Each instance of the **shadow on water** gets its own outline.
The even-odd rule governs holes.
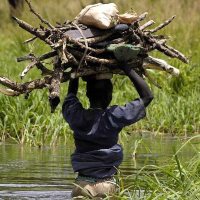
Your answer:
[[[56,199],[70,199],[70,195],[73,185],[73,181],[75,176],[72,170],[70,162],[70,156],[73,151],[72,145],[60,145],[51,148],[47,147],[40,149],[31,147],[21,146],[14,144],[4,144],[0,146],[0,199]],[[167,163],[169,159],[174,153],[173,149],[180,147],[182,142],[181,140],[170,138],[166,138],[144,137],[142,140],[138,138],[132,138],[130,137],[124,145],[124,160],[120,168],[122,176],[126,177],[135,174],[143,167],[147,165],[161,165]],[[184,151],[183,156],[183,160],[189,159],[193,154],[192,147],[188,146]],[[151,172],[150,167],[147,171]],[[127,181],[131,181],[131,179]]]

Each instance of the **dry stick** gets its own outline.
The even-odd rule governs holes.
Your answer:
[[[38,61],[42,61],[56,56],[57,55],[57,51],[52,51],[50,52],[49,52],[40,56],[41,57],[37,57],[33,54],[29,54],[29,55],[17,58],[17,62],[20,62],[29,60],[33,61],[35,59]]]
[[[78,68],[79,70],[85,57],[88,51],[88,43],[85,36],[84,35],[82,31],[78,26],[78,25],[72,22],[72,23],[78,30],[82,36],[84,40],[85,44],[85,48],[84,53],[79,63]]]
[[[20,76],[22,80],[24,76],[35,66],[40,70],[41,70],[43,76],[44,75],[52,75],[53,73],[53,71],[46,68],[41,62],[36,59],[34,60],[36,61],[31,62],[23,71]]]
[[[187,61],[189,60],[185,57],[181,57],[183,56],[178,53],[178,52],[176,53],[171,50],[165,46],[159,43],[155,38],[151,37],[147,34],[144,33],[140,31],[141,32],[138,32],[141,36],[145,38],[153,47],[154,50],[154,48],[160,51],[166,55],[170,57],[179,59],[180,60],[185,63],[189,62]]]
[[[20,93],[11,89],[1,88],[0,89],[0,93],[1,93],[8,96],[19,96],[20,94]]]
[[[49,100],[51,108],[51,112],[52,114],[59,103],[60,101],[59,95],[60,97],[60,85],[63,77],[64,69],[63,64],[60,59],[57,59],[57,63],[56,61],[54,65],[54,70],[51,81],[49,88],[49,92],[50,92],[49,96]],[[59,53],[62,51],[57,52]]]
[[[66,35],[64,35],[63,40],[65,37],[67,41],[72,43],[78,46],[82,49],[86,49],[86,46],[77,40],[74,39]],[[105,52],[105,49],[96,49],[89,47],[87,47],[88,50],[97,54],[101,54],[101,53]],[[58,48],[62,46],[63,44],[63,43],[61,44],[57,44],[59,45],[55,44],[51,45],[53,49],[54,48],[56,48],[54,47]]]
[[[60,86],[63,75],[63,68],[61,67],[56,68],[54,70],[54,74],[53,74],[49,88],[49,93],[50,91],[49,97],[49,101],[52,101],[53,103],[53,100],[58,99],[59,102],[58,103],[60,102],[59,95],[60,97]],[[54,108],[53,108],[52,104],[51,107],[51,112],[52,112],[56,109]],[[57,103],[56,107],[58,105]]]
[[[172,51],[165,47],[157,41],[153,41],[155,40],[151,38],[152,39],[147,40],[151,43],[154,44],[156,49],[160,51],[166,55],[173,58],[177,58],[183,61],[184,62],[186,61],[181,59],[180,59],[177,54],[173,53]]]
[[[17,83],[14,82],[5,77],[1,77],[0,75],[0,83],[5,86],[13,90],[17,90],[18,92],[17,87]]]
[[[49,40],[45,38],[48,36],[46,36],[44,31],[42,32],[36,28],[35,28],[22,20],[19,19],[15,17],[12,18],[17,22],[20,27],[33,35],[34,35],[43,41],[45,41],[47,44],[52,45],[54,44]]]
[[[31,4],[28,0],[25,0],[29,7],[31,12],[39,18],[42,23],[46,24],[49,28],[54,29],[56,28],[47,21],[48,20],[43,19],[43,17],[38,13],[34,10]]]
[[[156,23],[152,20],[151,20],[139,27],[139,28],[141,31],[154,24]]]
[[[187,64],[188,63],[188,59],[184,56],[181,55],[183,54],[179,54],[178,51],[176,53],[170,49],[164,44],[164,45],[157,43],[156,44],[156,49],[164,53],[164,54],[173,58],[176,58]]]
[[[175,76],[178,76],[180,72],[178,69],[170,65],[165,61],[161,59],[154,58],[154,57],[149,56],[145,58],[144,61],[143,67],[146,69],[155,69],[168,72],[169,73]]]
[[[30,60],[32,61],[34,59],[34,55],[30,53],[31,54],[29,54],[25,56],[19,57],[17,58],[17,62],[20,62]]]
[[[148,32],[153,33],[157,32],[158,31],[166,26],[174,20],[176,16],[173,16],[167,20],[154,29],[148,31]]]
[[[37,79],[29,82],[23,83],[17,83],[5,77],[1,77],[0,75],[0,84],[1,84],[11,89],[10,91],[14,90],[15,96],[17,96],[21,94],[25,94],[29,93],[35,89],[42,89],[49,86],[50,85],[52,80],[52,76],[46,76],[42,79]],[[69,73],[65,73],[65,76],[62,77],[61,82],[65,82],[69,80],[70,76],[70,74]],[[8,89],[7,89],[8,91],[10,90]],[[0,92],[2,91],[1,89]]]
[[[0,89],[0,92],[6,95],[11,96],[18,96],[22,94],[26,94],[31,92],[35,89],[42,89],[46,87],[49,87],[50,84],[56,84],[53,80],[53,83],[52,82],[53,76],[46,76],[42,79],[37,79],[29,82],[23,83],[17,83],[5,77],[1,77],[0,75],[0,84],[1,84],[11,89]],[[102,68],[96,68],[95,70],[91,68],[81,68],[81,71],[80,71],[76,73],[75,74],[76,77],[80,77],[95,74],[99,74],[109,72],[115,74],[121,74],[119,75],[125,74],[119,69],[112,69],[104,67],[100,67]],[[65,82],[69,80],[70,78],[70,72],[64,72],[62,78],[61,76],[60,82]],[[73,77],[73,72],[72,75]]]
[[[45,85],[48,84],[49,84],[51,79],[51,77],[49,76],[47,76],[42,79],[37,79],[29,82],[23,83],[17,83],[5,77],[0,77],[0,83],[5,86],[11,89],[20,93],[21,94],[25,93],[30,92],[35,89],[41,89],[47,86]]]
[[[161,39],[156,42],[161,45],[165,45],[167,41],[166,39]],[[151,51],[155,49],[156,48],[156,44],[154,42],[154,44],[148,47],[148,51]]]
[[[42,71],[42,74],[52,74],[52,71],[48,69],[43,65],[41,65],[43,64],[39,62],[43,60],[44,60],[56,55],[54,50],[54,52],[51,52],[43,55],[38,58],[36,57],[32,54],[29,55],[25,57],[20,58],[16,59],[19,61],[29,60],[33,61],[27,66],[26,67],[23,71],[20,76],[21,78],[21,79],[35,66]]]
[[[61,62],[62,65],[69,62],[69,60],[66,56],[65,52],[66,46],[66,39],[64,38],[63,42],[61,47],[63,47],[58,49],[57,50],[58,54],[58,58],[59,58],[60,58]],[[57,63],[58,61],[58,60],[57,58]]]
[[[46,75],[52,75],[53,73],[53,71],[46,68],[41,62],[37,62],[36,65],[36,67],[40,70],[41,70],[43,76]]]
[[[162,39],[158,41],[159,44],[164,45],[166,44],[167,40],[168,39]]]
[[[111,69],[107,67],[101,67],[99,68],[95,68],[97,69],[91,68],[82,68],[81,70],[74,72],[72,72],[70,76],[74,79],[75,78],[82,77],[90,75],[103,74],[108,73],[117,74],[121,75],[125,73],[122,70],[118,69]]]
[[[109,59],[97,58],[92,56],[86,55],[85,58],[85,60],[90,62],[95,63],[107,65],[111,65],[114,66],[112,65],[116,66],[117,65],[117,61],[114,59]],[[69,50],[73,55],[79,57],[77,58],[81,58],[83,55],[83,53],[72,49],[69,49]]]
[[[69,52],[68,53],[67,49],[65,49],[64,52],[66,56],[69,61],[70,62],[76,66],[78,66],[79,63],[78,62],[74,56]]]
[[[23,44],[27,44],[35,40],[36,39],[38,38],[35,36],[32,38],[28,39],[23,42]]]
[[[175,53],[179,56],[183,58],[181,59],[184,59],[186,64],[190,63],[189,62],[188,58],[186,56],[176,49],[172,48],[174,47],[169,46],[166,44],[163,45],[170,50]]]
[[[22,72],[20,76],[20,77],[22,80],[24,76],[35,66],[38,61],[36,60],[30,63],[30,64],[26,66],[24,70]]]
[[[44,54],[37,58],[38,61],[42,61],[53,57],[57,56],[57,51],[51,51],[51,52]]]

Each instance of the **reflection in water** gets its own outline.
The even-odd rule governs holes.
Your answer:
[[[8,144],[0,145],[0,199],[60,199],[58,200],[66,199],[70,199],[70,193],[75,175],[72,170],[70,162],[70,156],[73,151],[73,145],[61,145],[56,147],[39,149],[31,147],[22,147],[18,145]],[[145,165],[160,165],[166,163],[174,152],[174,149],[178,149],[181,144],[180,141],[168,138],[167,139],[155,138],[143,138],[138,147],[135,154],[132,153],[135,152],[135,142],[136,138],[129,137],[127,143],[124,144],[124,160],[120,168],[121,174],[126,177],[130,175],[133,175]],[[192,153],[190,146],[187,147],[184,152],[184,159],[191,157]],[[148,172],[154,169],[148,168]]]

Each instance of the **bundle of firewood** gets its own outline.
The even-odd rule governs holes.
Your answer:
[[[156,22],[152,20],[142,24],[142,21],[146,18],[147,13],[141,14],[132,24],[118,24],[113,28],[105,30],[101,30],[93,27],[89,27],[75,22],[65,22],[63,25],[58,23],[54,26],[51,24],[32,8],[32,6],[28,0],[26,0],[31,12],[39,18],[43,25],[38,28],[36,28],[21,20],[14,17],[13,18],[21,28],[33,35],[31,39],[26,40],[25,43],[29,43],[38,38],[51,47],[52,51],[37,57],[33,54],[26,55],[17,59],[18,62],[25,61],[29,61],[30,62],[20,75],[22,79],[34,66],[41,71],[42,78],[28,82],[22,83],[17,83],[4,77],[0,76],[0,83],[6,87],[0,88],[0,92],[6,95],[13,96],[17,96],[24,93],[27,97],[29,93],[35,89],[42,89],[46,87],[50,90],[49,98],[52,111],[54,111],[59,102],[60,90],[60,84],[67,81],[71,78],[80,77],[91,75],[108,73],[117,74],[123,74],[119,66],[125,62],[131,63],[134,68],[141,76],[145,76],[153,82],[148,73],[147,69],[153,67],[165,71],[174,75],[179,75],[179,70],[169,65],[162,60],[154,58],[147,54],[153,50],[157,50],[172,58],[176,58],[187,64],[188,60],[182,53],[166,44],[168,37],[164,35],[157,35],[156,32],[163,28],[173,21],[174,16],[153,29],[147,29]],[[115,47],[126,47],[130,49],[134,47],[133,54],[127,55],[127,59],[123,60],[117,59],[114,51]],[[53,66],[51,70],[45,66],[44,61],[53,58]]]

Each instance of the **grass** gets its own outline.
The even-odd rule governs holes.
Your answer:
[[[119,192],[115,195],[115,199],[126,200],[163,200],[167,199],[172,200],[176,199],[177,200],[200,199],[200,159],[199,146],[197,145],[193,146],[194,153],[193,157],[186,161],[183,155],[189,144],[191,145],[193,142],[200,138],[200,136],[194,136],[182,144],[181,148],[175,149],[174,147],[174,153],[170,158],[166,157],[166,160],[160,164],[150,165],[146,165],[137,172],[137,173],[127,177],[120,176],[120,173],[118,177],[119,188]],[[143,144],[141,140],[139,145]]]
[[[181,73],[180,77],[175,78],[161,72],[151,72],[152,77],[162,86],[161,90],[150,84],[153,91],[155,99],[148,109],[148,114],[146,119],[136,124],[125,129],[124,134],[128,132],[149,131],[157,134],[164,133],[172,135],[185,135],[185,136],[198,134],[200,129],[200,106],[198,106],[200,98],[199,96],[200,88],[199,81],[200,77],[199,60],[200,40],[199,35],[200,19],[199,10],[200,6],[197,0],[192,1],[186,0],[177,1],[171,0],[167,1],[159,0],[126,1],[120,1],[114,0],[118,5],[121,12],[131,8],[139,13],[148,11],[149,15],[148,19],[153,19],[158,23],[176,14],[177,16],[176,20],[162,32],[172,36],[170,44],[185,53],[190,59],[190,65],[185,65],[175,59],[169,59],[157,52],[152,55],[165,59],[172,65],[180,69]],[[55,114],[50,114],[47,91],[34,91],[26,101],[23,96],[13,98],[0,95],[0,139],[4,141],[7,138],[11,138],[21,144],[26,143],[31,145],[40,146],[46,144],[56,144],[57,141],[63,139],[68,140],[71,136],[69,127],[62,118],[61,111],[61,106],[59,106]],[[14,80],[21,82],[19,75],[26,63],[16,63],[16,57],[24,55],[30,52],[36,52],[38,55],[50,49],[38,41],[26,46],[21,43],[31,36],[21,30],[10,21],[7,1],[3,0],[0,5],[0,75],[4,75]],[[81,9],[81,5],[86,5],[93,1],[71,1],[57,0],[59,1],[47,0],[42,1],[37,0],[33,0],[33,4],[36,9],[53,24],[57,21],[63,22],[67,19],[73,19]],[[138,97],[128,78],[116,76],[113,79],[114,87],[114,91],[112,104],[123,104],[137,97]],[[39,21],[29,13],[27,6],[25,6],[24,11],[21,17],[32,24],[37,25]],[[85,95],[85,83],[81,82],[81,86],[78,94],[85,107],[89,106]],[[28,74],[24,81],[38,77],[38,71],[33,69],[32,73]],[[62,101],[67,91],[67,84],[62,84]]]

